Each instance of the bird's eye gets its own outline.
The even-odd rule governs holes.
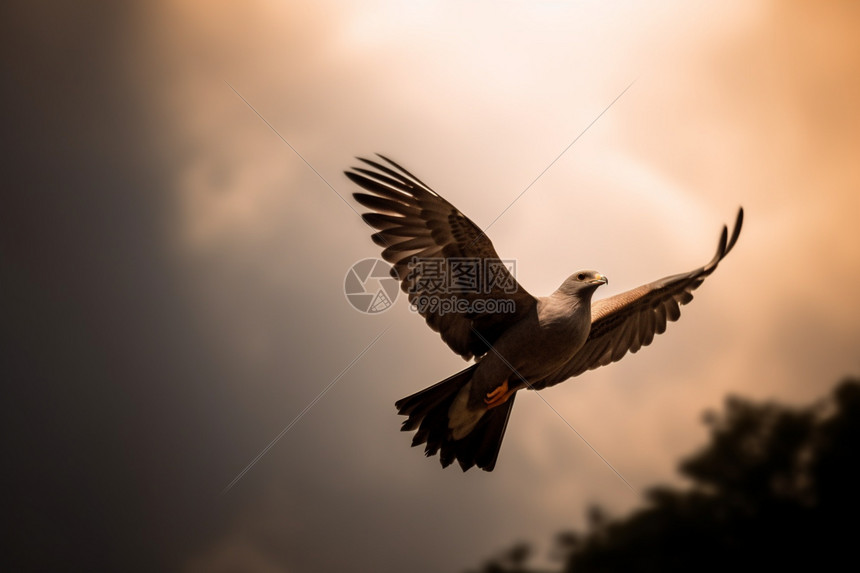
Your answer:
[[[585,273],[579,273],[576,278],[577,278],[577,280],[581,281],[585,280],[586,276]]]

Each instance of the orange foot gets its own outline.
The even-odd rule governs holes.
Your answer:
[[[494,408],[504,403],[514,394],[515,390],[509,390],[509,386],[507,380],[505,382],[492,391],[486,394],[486,396],[484,400],[488,409]]]

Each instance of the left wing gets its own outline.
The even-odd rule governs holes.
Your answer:
[[[596,301],[592,305],[592,324],[590,333],[583,347],[556,373],[534,385],[536,390],[557,384],[569,378],[619,360],[628,352],[634,353],[651,343],[655,334],[664,333],[668,321],[676,321],[680,316],[680,307],[693,299],[693,292],[716,268],[718,264],[731,250],[737,241],[743,222],[743,209],[740,207],[731,237],[728,237],[728,229],[724,226],[716,254],[708,264],[691,272],[670,276],[614,296]]]

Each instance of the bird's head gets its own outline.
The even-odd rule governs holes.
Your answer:
[[[559,291],[569,295],[573,295],[592,294],[596,288],[602,285],[608,284],[608,279],[597,271],[591,270],[581,270],[569,276],[558,289]]]

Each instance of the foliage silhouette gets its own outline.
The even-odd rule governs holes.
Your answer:
[[[703,450],[679,464],[681,473],[693,482],[688,489],[659,486],[648,490],[646,507],[623,519],[610,520],[597,508],[591,508],[587,533],[565,532],[557,536],[552,553],[566,573],[630,571],[655,572],[749,570],[797,570],[820,569],[856,561],[852,543],[860,509],[860,459],[860,381],[851,378],[839,384],[830,396],[803,409],[728,397],[723,413],[706,413],[705,422],[710,428],[710,442]],[[498,559],[487,562],[478,573],[538,573],[525,562],[530,553],[529,546],[518,544],[521,560]]]

